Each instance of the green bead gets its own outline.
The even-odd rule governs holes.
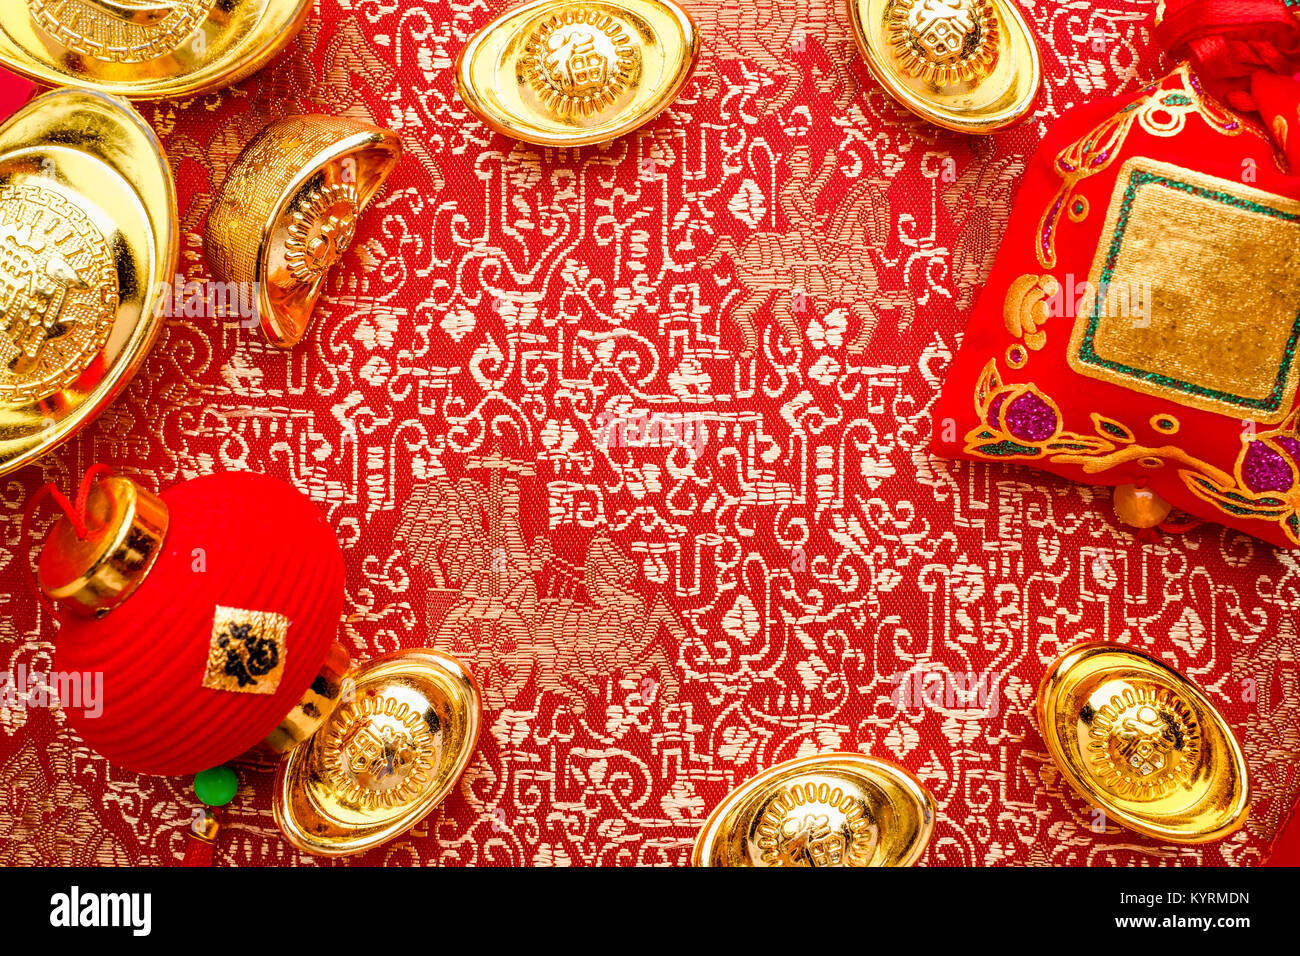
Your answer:
[[[225,766],[220,766],[197,773],[194,780],[195,794],[200,801],[208,806],[219,807],[228,804],[235,796],[237,789],[237,777],[233,770]]]

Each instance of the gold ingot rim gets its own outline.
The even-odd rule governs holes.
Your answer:
[[[351,676],[350,691],[311,740],[288,753],[277,770],[273,794],[273,817],[286,838],[299,850],[318,856],[339,857],[365,852],[402,835],[433,811],[457,784],[472,758],[482,724],[481,694],[474,678],[457,659],[438,650],[423,648],[392,652],[361,665]]]
[[[0,393],[0,475],[22,467],[64,443],[112,402],[138,371],[163,325],[160,306],[177,266],[180,233],[175,188],[168,161],[153,130],[125,100],[90,90],[61,89],[36,97],[0,125],[0,186],[36,199],[71,230],[62,242],[76,241],[79,266],[62,288],[76,288],[78,298],[97,297],[103,312],[94,323],[85,318],[71,328],[79,336],[78,357],[64,360],[63,379],[37,385],[13,383],[10,395]],[[46,329],[57,327],[61,312],[49,319]],[[17,347],[1,332],[0,346]],[[65,309],[70,298],[48,299]]]
[[[174,0],[157,6],[169,8],[170,24],[130,27],[142,31],[139,40],[159,44],[159,55],[146,59],[101,57],[93,55],[114,32],[102,28],[114,19],[129,19],[113,13],[113,7],[129,10],[132,4],[107,0],[80,0],[81,6],[102,8],[76,22],[89,32],[100,26],[102,36],[86,36],[52,14],[42,24],[26,0],[0,0],[0,65],[31,80],[53,86],[75,86],[140,100],[174,99],[195,96],[228,86],[253,74],[278,55],[301,30],[313,6],[313,0],[233,0],[223,6],[212,0]],[[83,65],[80,71],[61,67],[69,61]],[[46,0],[41,7],[57,5]]]
[[[850,865],[907,867],[917,864],[932,839],[936,809],[932,795],[914,774],[891,762],[860,753],[836,752],[791,759],[768,768],[732,790],[704,821],[692,853],[692,866],[763,866],[762,834],[771,829],[764,817],[793,793],[798,804],[800,788],[816,787],[817,796],[832,805],[849,806],[846,817],[857,812],[849,805],[869,803],[872,820],[890,819],[878,825],[878,833],[867,861]]]
[[[1092,641],[1068,649],[1047,671],[1038,690],[1035,713],[1048,752],[1065,779],[1083,799],[1129,830],[1166,842],[1195,844],[1220,840],[1239,829],[1248,817],[1251,799],[1248,768],[1243,751],[1227,721],[1200,688],[1168,664],[1136,648]],[[1145,704],[1160,721],[1161,734],[1148,733]],[[1162,739],[1175,741],[1177,763],[1159,751],[1168,746]],[[1136,774],[1128,765],[1135,759],[1142,761]],[[1188,757],[1196,761],[1193,767],[1181,769]],[[1079,723],[1089,726],[1085,741]],[[1110,726],[1119,726],[1120,732],[1108,733]]]
[[[257,288],[258,322],[269,343],[279,348],[292,348],[306,335],[329,272],[348,250],[358,222],[402,157],[401,141],[395,132],[345,117],[306,114],[273,121],[246,145],[233,164],[210,211],[205,236],[205,256],[215,279]],[[295,229],[301,227],[299,210],[330,201],[330,196],[347,205],[348,243],[333,261],[321,268],[318,263],[298,268],[294,255],[301,261],[306,252],[296,249]]]
[[[699,29],[689,12],[671,0],[534,0],[507,10],[480,29],[457,55],[454,74],[458,93],[471,112],[494,131],[517,140],[541,146],[571,147],[608,142],[647,124],[671,106],[693,74],[701,44]],[[582,109],[580,103],[600,97],[569,98],[561,92],[555,100],[566,102],[567,122],[559,120],[555,111],[545,112],[535,93],[525,91],[525,80],[539,71],[526,69],[522,62],[532,35],[524,36],[525,28],[540,29],[548,25],[544,15],[562,16],[572,10],[612,10],[640,21],[644,27],[635,52],[637,73],[630,100],[623,85],[610,94],[617,103],[608,119],[598,124],[581,124],[571,116]],[[653,52],[660,68],[658,80],[646,90],[640,80],[646,52]],[[509,85],[501,85],[513,79],[519,102],[501,103],[501,96],[512,99]],[[658,40],[654,49],[643,42],[647,31]],[[605,72],[607,89],[613,85],[608,66]],[[660,34],[670,27],[675,32],[667,38]]]
[[[902,40],[895,34],[891,42],[890,18],[899,8],[899,0],[846,0],[857,46],[877,82],[901,105],[937,126],[959,132],[978,134],[992,133],[1019,122],[1032,112],[1041,90],[1042,77],[1041,59],[1036,40],[1015,0],[963,0],[973,15],[990,16],[997,36],[989,55],[994,62],[949,68],[933,60],[922,67],[941,72],[940,78],[909,75],[897,50]],[[973,76],[951,75],[969,71]]]

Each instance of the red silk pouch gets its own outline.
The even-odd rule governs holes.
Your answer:
[[[1300,27],[1282,2],[1171,2],[1155,35],[1181,63],[1169,75],[1139,91],[1070,111],[1051,128],[1025,173],[1005,237],[935,408],[932,448],[947,457],[1026,464],[1084,483],[1146,486],[1176,508],[1285,547],[1300,546],[1300,432],[1297,427],[1297,384],[1300,380],[1300,183],[1288,154],[1300,150],[1300,85],[1290,74],[1300,67]]]

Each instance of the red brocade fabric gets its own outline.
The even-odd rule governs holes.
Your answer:
[[[1106,96],[1131,96],[1168,71],[1146,31],[1153,3],[1024,4],[1044,57],[1045,90],[1037,112],[1021,126],[982,140],[940,131],[905,113],[868,77],[839,1],[687,0],[705,38],[701,64],[677,104],[646,128],[607,146],[564,151],[525,146],[486,131],[455,97],[450,66],[459,47],[506,3],[320,3],[301,38],[269,68],[228,90],[182,103],[143,104],[177,172],[186,278],[208,278],[199,237],[226,166],[264,123],[290,112],[342,113],[395,129],[408,151],[331,280],[307,339],[290,353],[276,352],[235,319],[170,317],[141,374],[98,421],[57,453],[0,481],[0,669],[49,673],[55,632],[20,570],[37,548],[18,539],[24,501],[46,479],[68,488],[96,460],[159,488],[209,471],[249,469],[286,479],[311,496],[343,544],[347,584],[341,637],[355,658],[432,643],[462,656],[485,686],[485,729],[465,779],[413,833],[352,861],[318,861],[293,851],[272,820],[269,770],[241,763],[215,864],[685,864],[700,822],[734,784],[787,757],[839,749],[866,751],[912,769],[935,795],[938,821],[925,865],[1253,865],[1265,861],[1300,787],[1300,646],[1294,622],[1300,575],[1293,555],[1219,523],[1141,543],[1111,518],[1108,490],[1005,464],[945,460],[928,451],[937,397],[1008,222],[1027,163],[1056,117],[1080,105],[1100,122]],[[1195,679],[1230,720],[1249,758],[1254,803],[1245,828],[1217,845],[1167,846],[1101,822],[1056,772],[1035,727],[1031,701],[1046,667],[1065,647],[1091,638],[1130,644],[1157,654]],[[104,761],[71,730],[59,709],[35,706],[0,709],[0,863],[174,863],[184,858],[195,801],[188,778],[145,778]],[[487,572],[509,575],[509,588],[482,587]],[[949,690],[984,688],[974,703]]]

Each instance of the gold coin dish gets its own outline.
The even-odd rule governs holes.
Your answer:
[[[458,92],[470,110],[495,131],[533,144],[565,147],[609,141],[644,125],[668,107],[689,79],[699,50],[699,33],[689,14],[670,0],[536,0],[508,11],[479,31],[459,53],[455,71]]]
[[[1037,718],[1048,751],[1069,784],[1088,802],[1104,811],[1107,819],[1136,832],[1167,842],[1200,843],[1222,839],[1241,827],[1249,812],[1250,796],[1247,767],[1242,750],[1225,719],[1200,689],[1165,663],[1135,649],[1103,643],[1087,643],[1068,650],[1047,673],[1037,695]]]
[[[270,343],[286,349],[303,339],[330,269],[345,255],[355,237],[359,219],[401,157],[401,142],[393,132],[344,117],[301,115],[271,123],[243,149],[228,174],[208,218],[204,252],[215,279],[256,288],[260,326]]]
[[[301,29],[312,6],[311,0],[0,0],[0,65],[36,81],[51,85],[72,85],[139,99],[178,98],[192,96],[232,84],[256,71],[276,56]]]
[[[279,766],[274,787],[273,812],[277,823],[293,846],[310,854],[335,857],[364,852],[405,833],[435,808],[453,788],[470,762],[481,727],[481,694],[473,678],[455,658],[432,649],[411,649],[382,656],[365,663],[346,680],[341,701],[311,739],[292,750]]]
[[[177,202],[169,166],[154,132],[132,108],[114,98],[90,91],[60,90],[36,98],[0,126],[0,475],[27,464],[66,441],[111,402],[140,367],[160,328],[159,304],[173,275],[178,254]]]
[[[912,774],[894,764],[858,753],[831,753],[789,760],[760,773],[730,793],[707,819],[694,845],[693,866],[760,867],[801,866],[910,866],[920,859],[932,835],[936,807],[928,791]]]
[[[876,80],[902,105],[933,124],[961,132],[986,134],[1016,123],[1030,113],[1040,92],[1042,73],[1038,49],[1028,25],[1013,0],[848,0],[849,12],[858,46]]]

